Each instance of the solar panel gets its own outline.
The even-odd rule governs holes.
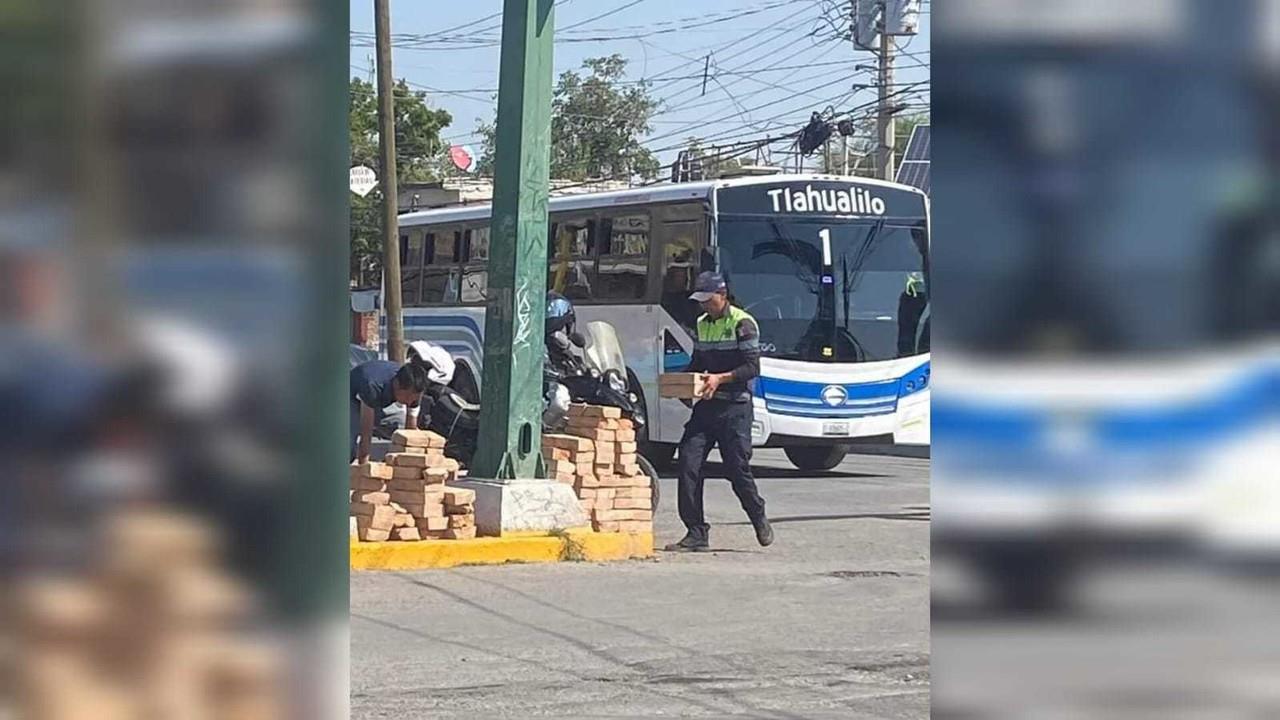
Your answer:
[[[906,150],[904,154],[904,160],[922,160],[927,161],[929,158],[929,154],[931,134],[929,125],[918,125],[913,128],[912,136],[910,136]]]
[[[902,158],[896,177],[898,183],[918,188],[926,193],[930,192],[930,162],[929,157],[931,134],[929,125],[917,125],[913,129]]]

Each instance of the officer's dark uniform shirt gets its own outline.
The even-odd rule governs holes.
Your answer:
[[[759,361],[760,355],[758,326],[753,317],[744,310],[730,305],[720,318],[712,318],[706,314],[700,316],[697,322],[697,339],[687,372],[721,373],[732,372],[731,380],[720,384],[712,398],[737,402],[750,402],[754,388],[754,380],[759,374]]]
[[[392,381],[401,366],[394,362],[382,360],[371,360],[357,366],[350,371],[351,399],[353,403],[360,402],[376,410],[380,410],[396,403]]]

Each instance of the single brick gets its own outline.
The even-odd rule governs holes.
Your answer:
[[[398,527],[392,530],[392,537],[398,541],[418,541],[422,539],[418,529],[411,525],[406,527]]]

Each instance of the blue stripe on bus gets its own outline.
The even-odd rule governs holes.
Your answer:
[[[933,399],[931,411],[932,430],[936,443],[954,443],[957,450],[999,449],[1003,451],[1039,450],[1043,448],[1056,427],[1067,425],[1087,435],[1089,441],[1086,452],[1121,450],[1163,451],[1185,445],[1219,441],[1225,437],[1280,419],[1280,368],[1269,368],[1236,380],[1212,395],[1175,403],[1161,404],[1153,402],[1150,406],[1136,409],[1102,408],[1074,412],[1051,407],[1033,408],[1024,407],[1008,408],[958,401],[953,395],[944,393]]]
[[[927,388],[930,374],[930,362],[925,362],[898,378],[862,383],[831,383],[798,381],[762,376],[756,380],[756,395],[764,399],[767,410],[772,413],[808,417],[853,418],[887,414],[896,411],[898,399],[923,391]],[[832,407],[822,399],[823,390],[833,384],[843,387],[847,398],[840,406]]]
[[[472,331],[477,338],[483,338],[483,332],[481,327],[471,316],[463,315],[431,316],[427,315],[410,315],[406,314],[403,319],[405,327],[439,327],[462,326]],[[380,321],[380,327],[385,328],[385,315]]]

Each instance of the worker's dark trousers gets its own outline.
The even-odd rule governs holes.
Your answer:
[[[704,516],[703,499],[704,478],[703,467],[712,448],[718,445],[727,477],[749,518],[754,521],[765,516],[765,502],[760,496],[750,468],[752,452],[751,431],[753,416],[752,403],[710,399],[697,402],[686,426],[679,450],[678,514],[690,533],[705,538],[710,530]]]

